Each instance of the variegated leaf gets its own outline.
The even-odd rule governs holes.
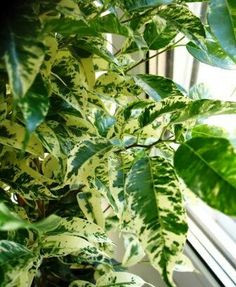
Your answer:
[[[88,220],[89,221],[97,224],[103,228],[105,228],[105,221],[102,209],[101,202],[101,194],[94,189],[87,191],[82,191],[77,194],[77,200],[80,208],[83,212],[85,216]]]
[[[173,168],[164,158],[158,157],[148,158],[150,157],[143,157],[135,162],[128,175],[125,189],[128,203],[128,209],[130,212],[134,230],[149,258],[152,264],[161,274],[168,286],[175,286],[172,277],[173,268],[183,250],[183,246],[185,242],[187,229],[185,210],[183,204],[182,197],[179,184]]]
[[[97,244],[112,244],[111,240],[109,239],[102,228],[96,224],[93,223],[81,218],[75,217],[71,218],[60,218],[59,224],[57,228],[51,232],[47,233],[50,235],[54,235],[59,234],[63,231],[65,234],[69,234],[74,236],[78,236],[83,238],[96,245]]]
[[[169,5],[163,9],[162,9],[158,12],[158,16],[159,16],[164,19],[172,25],[174,26],[180,31],[184,34],[191,39],[192,39],[198,43],[200,39],[204,39],[205,35],[205,32],[203,24],[202,24],[200,19],[193,14],[186,6],[179,4],[171,4],[173,5]]]
[[[103,156],[110,150],[111,150],[112,146],[111,142],[103,140],[104,139],[93,137],[95,138],[84,140],[82,141],[73,148],[69,154],[68,159],[66,179],[68,183],[76,185],[85,184],[89,186],[89,180],[93,177],[96,167],[98,167]]]
[[[24,137],[26,133],[26,129],[22,126],[21,125],[9,120],[2,120],[0,124],[0,142],[1,144],[16,148],[21,150],[23,149]],[[42,156],[43,154],[43,148],[39,140],[33,135],[31,135],[30,139],[26,147],[25,148],[26,151],[30,153],[38,156]]]
[[[104,275],[97,279],[96,286],[101,287],[116,286],[125,287],[132,286],[139,287],[143,286],[146,282],[138,276],[127,272],[109,272],[109,273]]]
[[[0,240],[0,268],[1,286],[14,287],[30,287],[32,283],[34,277],[36,273],[37,265],[39,260],[35,254],[24,246],[18,243],[12,241],[4,240]]]
[[[34,81],[38,73],[44,58],[44,50],[42,44],[34,41],[32,39],[28,40],[19,37],[13,33],[10,33],[10,36],[4,58],[5,60],[7,70],[11,89],[16,100],[17,99],[22,98],[26,93]]]
[[[168,97],[179,96],[183,96],[183,94],[180,87],[172,81],[169,79],[160,76],[145,74],[139,74],[134,77],[134,79],[137,85],[141,87],[148,95],[156,101],[159,101],[164,98]]]
[[[141,245],[136,236],[130,233],[124,233],[123,236],[124,237],[125,253],[122,260],[122,265],[126,267],[129,267],[134,265],[141,261],[142,259],[145,255],[145,253]]]
[[[236,102],[225,101],[215,100],[201,99],[203,100],[199,100],[193,101],[181,109],[180,109],[174,113],[171,119],[171,122],[182,122],[191,119],[195,119],[200,117],[204,117],[214,115],[227,114],[231,114],[235,113],[236,109]]]

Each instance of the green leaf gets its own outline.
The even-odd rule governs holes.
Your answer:
[[[179,257],[182,252],[186,237],[187,228],[185,210],[183,204],[180,186],[173,167],[164,158],[158,157],[151,158],[149,157],[143,157],[134,163],[128,175],[125,191],[128,205],[127,208],[130,212],[134,230],[137,236],[148,256],[152,264],[161,274],[168,286],[175,286],[172,277],[173,268]]]
[[[173,0],[123,0],[125,8],[129,11],[145,9],[161,5],[164,5],[169,4],[173,2]]]
[[[191,131],[191,135],[193,138],[198,137],[222,137],[227,138],[227,132],[222,128],[221,127],[204,124],[202,124],[195,126]]]
[[[235,151],[227,139],[210,137],[204,138],[196,137],[182,144],[175,153],[174,162],[175,167],[180,177],[182,177],[188,187],[208,204],[213,207],[227,214],[232,215],[236,215],[236,180],[235,173],[236,155]]]
[[[158,12],[158,16],[159,16],[164,19],[179,30],[181,32],[187,36],[188,38],[192,39],[198,43],[199,43],[199,40],[204,38],[205,36],[205,31],[203,26],[199,18],[194,15],[186,6],[178,4],[174,4],[172,5],[168,5],[166,8],[162,9]]]
[[[29,89],[24,97],[19,100],[18,104],[23,114],[28,132],[31,133],[44,121],[45,117],[47,114],[49,107],[49,103],[48,92],[41,77],[42,76],[37,76],[33,84]]]
[[[38,73],[44,58],[44,52],[42,44],[36,42],[32,40],[26,40],[21,38],[17,36],[12,33],[8,40],[7,47],[4,58],[9,78],[10,87],[15,98],[16,99],[22,98],[26,93],[31,86],[35,79]]]
[[[183,96],[183,95],[180,88],[171,80],[160,76],[144,74],[139,74],[134,77],[136,84],[142,88],[148,95],[156,101],[158,101],[161,99],[171,96]]]
[[[236,5],[235,1],[231,0],[211,0],[209,8],[208,19],[209,24],[212,31],[215,35],[225,52],[231,57],[234,62],[236,62]]]
[[[150,50],[158,50],[165,47],[174,39],[178,32],[176,28],[169,23],[168,23],[163,19],[159,17],[153,17],[152,21],[146,24],[144,32],[144,38]]]
[[[96,32],[95,28],[87,23],[83,20],[81,19],[77,20],[68,18],[61,18],[59,19],[53,19],[47,20],[45,24],[44,30],[43,32],[47,35],[51,32],[58,33],[64,36],[72,36],[76,35],[78,37],[90,36],[94,36],[98,35]]]
[[[189,53],[195,58],[201,62],[213,66],[225,69],[236,69],[235,63],[233,61],[220,46],[214,39],[206,39],[203,45],[197,45],[193,42],[189,42],[186,47]]]
[[[125,25],[122,25],[120,21],[116,15],[112,13],[106,15],[95,19],[94,21],[90,22],[90,23],[94,28],[97,32],[108,33],[117,34],[125,36],[131,36],[132,34],[131,29],[129,29],[129,27]]]
[[[11,212],[10,211],[3,203],[0,203],[0,230],[3,231],[15,230],[21,228],[27,228],[29,225],[26,221],[22,220],[19,216]],[[1,265],[1,260],[0,262]],[[0,258],[1,259],[1,256]]]

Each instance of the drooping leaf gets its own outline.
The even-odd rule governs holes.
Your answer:
[[[34,82],[27,92],[24,97],[20,99],[18,104],[23,114],[28,132],[31,133],[44,121],[45,117],[47,114],[49,106],[49,103],[48,92],[45,86],[41,76],[37,76]]]
[[[44,50],[42,44],[31,40],[28,41],[19,37],[13,33],[12,33],[9,39],[4,59],[5,59],[6,66],[9,78],[10,86],[15,99],[18,99],[23,97],[31,86],[35,79],[38,73],[44,58]]]
[[[148,256],[152,264],[161,274],[168,286],[175,286],[172,277],[173,268],[181,253],[186,239],[186,234],[187,230],[185,210],[183,204],[180,186],[174,170],[166,159],[159,157],[150,158],[144,157],[135,162],[130,171],[127,179],[125,192],[127,197],[128,206],[133,224],[133,228],[137,236]]]
[[[169,23],[168,23],[163,19],[159,17],[154,17],[151,22],[147,23],[145,27],[144,34],[144,38],[150,50],[158,50],[165,47],[174,39],[178,32],[176,28]]]
[[[208,20],[211,29],[214,34],[215,35],[224,51],[231,57],[234,62],[236,62],[236,15],[235,17],[236,11],[236,5],[235,1],[231,0],[211,0],[210,3],[208,16]]]
[[[145,9],[157,6],[169,4],[173,2],[173,0],[137,0],[123,0],[125,8],[129,11],[132,11],[141,9]]]
[[[235,171],[236,155],[235,151],[227,139],[212,137],[196,137],[182,144],[175,153],[174,162],[175,167],[178,173],[183,179],[188,187],[201,198],[211,206],[227,214],[232,215],[236,215],[236,184]]]
[[[171,96],[183,96],[183,95],[179,87],[172,80],[160,76],[144,74],[139,74],[134,77],[136,84],[142,88],[148,95],[156,101],[158,101],[161,99]]]

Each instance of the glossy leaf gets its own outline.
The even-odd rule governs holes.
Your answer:
[[[212,95],[210,91],[207,86],[203,83],[198,83],[191,87],[191,89],[189,91],[189,97],[194,100],[207,99],[211,99],[212,97]]]
[[[236,155],[235,151],[227,139],[212,137],[204,138],[197,137],[186,142],[181,145],[176,152],[174,160],[174,164],[178,173],[183,179],[188,187],[201,198],[211,206],[227,214],[232,215],[236,215],[236,199],[235,195],[236,191],[235,165],[236,161]]]
[[[9,78],[10,86],[15,99],[18,99],[23,97],[31,86],[35,79],[38,73],[44,58],[44,53],[42,44],[32,41],[28,41],[21,39],[12,33],[9,39],[6,52],[4,57]]]
[[[211,0],[209,8],[208,19],[209,24],[212,31],[215,35],[223,49],[233,60],[235,63],[236,61],[236,15],[235,17],[236,11],[236,5],[235,1],[231,0]]]
[[[144,74],[139,74],[134,78],[137,85],[141,87],[148,95],[156,101],[158,101],[161,99],[171,96],[183,96],[180,89],[179,88],[172,80],[160,76]]]
[[[175,286],[172,279],[172,274],[174,266],[182,252],[183,246],[185,242],[187,229],[186,220],[179,183],[172,166],[164,159],[160,157],[149,158],[143,157],[135,162],[130,171],[127,179],[125,192],[127,197],[128,207],[130,211],[134,230],[149,258],[152,264],[161,274],[168,286]]]

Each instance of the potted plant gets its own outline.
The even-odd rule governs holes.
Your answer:
[[[200,118],[218,114],[236,113],[236,103],[200,98],[194,99],[181,87],[169,79],[156,75],[130,73],[134,67],[149,60],[146,53],[150,50],[157,50],[156,55],[174,48],[185,39],[187,49],[197,59],[211,65],[227,68],[235,67],[236,58],[235,27],[235,5],[230,1],[209,0],[208,23],[204,24],[188,8],[187,3],[192,1],[157,0],[115,1],[110,0],[88,1],[79,0],[43,1],[27,0],[7,4],[1,13],[0,119],[0,285],[5,287],[88,286],[141,286],[145,283],[140,277],[126,272],[124,267],[136,264],[146,254],[154,267],[158,270],[168,286],[175,286],[171,276],[176,262],[180,261],[187,234],[187,227],[184,197],[186,186],[210,205],[230,215],[236,215],[235,191],[236,187],[234,170],[236,155],[232,144],[225,138],[223,132],[199,123]],[[114,246],[106,233],[114,228],[124,235],[126,250],[122,264],[112,258]],[[107,48],[109,43],[106,34],[116,34],[122,37],[122,47],[113,53]],[[139,58],[134,61],[133,52],[139,51]]]

